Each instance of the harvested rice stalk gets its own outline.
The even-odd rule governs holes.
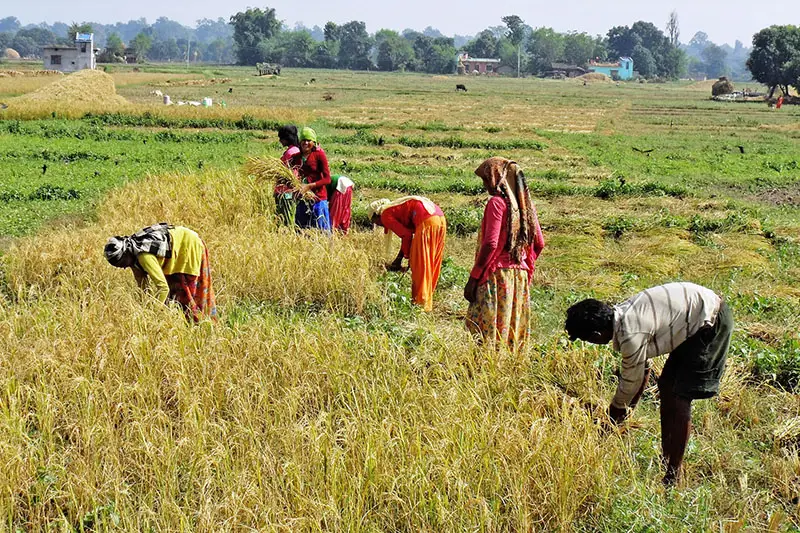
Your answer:
[[[249,157],[243,168],[246,173],[266,182],[271,182],[277,185],[284,185],[290,188],[292,192],[299,193],[303,184],[297,175],[279,159],[273,158],[269,158]],[[312,191],[307,191],[303,196],[303,200],[313,201],[317,199]]]
[[[780,446],[792,446],[800,443],[800,417],[795,417],[785,421],[776,428],[773,432],[773,436],[777,445]]]

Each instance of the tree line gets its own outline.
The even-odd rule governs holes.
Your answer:
[[[629,26],[614,26],[604,35],[590,35],[584,32],[561,33],[546,27],[533,28],[517,15],[502,17],[502,24],[488,27],[474,36],[446,36],[431,26],[422,31],[382,29],[370,35],[364,22],[352,21],[342,24],[328,22],[323,28],[298,25],[291,29],[278,19],[275,9],[250,8],[225,19],[201,19],[193,29],[162,16],[150,25],[144,18],[107,25],[92,23],[22,25],[15,17],[0,18],[0,50],[11,47],[25,57],[39,57],[42,45],[71,44],[76,32],[94,32],[96,45],[103,48],[98,58],[102,62],[122,61],[127,52],[140,61],[196,61],[250,65],[258,63],[279,63],[284,66],[393,71],[401,70],[434,73],[453,73],[456,69],[458,53],[466,53],[473,57],[498,58],[515,73],[541,75],[552,69],[554,63],[566,63],[584,67],[592,60],[614,60],[625,55],[633,58],[635,68],[641,76],[670,78],[731,76],[735,79],[754,79],[769,86],[772,92],[800,86],[800,30],[796,25],[772,26],[755,33],[750,49],[737,40],[734,46],[713,44],[704,32],[697,32],[687,44],[681,44],[677,12],[671,13],[663,31],[650,22],[638,21]]]
[[[73,45],[75,32],[94,33],[95,45],[102,49],[98,59],[102,62],[123,61],[126,48],[140,60],[161,61],[184,61],[188,60],[221,63],[235,63],[233,27],[223,18],[198,20],[195,28],[190,28],[165,17],[158,18],[152,25],[143,18],[108,25],[94,22],[75,23],[69,24],[59,22],[49,25],[45,23],[23,26],[16,17],[11,16],[0,19],[0,50],[11,47],[23,57],[40,57],[43,45]]]

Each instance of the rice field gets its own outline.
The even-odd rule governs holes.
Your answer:
[[[51,102],[14,106],[21,87],[0,80],[0,171],[0,531],[76,530],[459,531],[795,531],[800,530],[800,343],[799,290],[800,109],[711,102],[706,86],[477,78],[290,69],[278,77],[256,77],[253,68],[146,66],[139,72],[116,66],[109,73],[126,105],[100,110]],[[562,330],[566,307],[587,295],[618,301],[643,288],[673,280],[692,280],[724,293],[737,323],[720,396],[696,403],[683,483],[669,492],[662,489],[657,391],[651,386],[628,424],[610,432],[599,422],[616,386],[617,356],[609,348],[568,342]],[[473,170],[492,154],[514,158],[527,172],[547,242],[532,285],[532,342],[523,353],[489,352],[473,344],[464,327],[462,290],[472,263],[485,194]],[[243,170],[248,158],[278,156],[277,126],[286,122],[313,125],[335,172],[353,178],[355,232],[347,237],[297,236],[275,225],[270,187]],[[195,228],[209,246],[220,324],[188,325],[179,310],[157,304],[137,290],[131,274],[108,266],[101,252],[106,238],[164,220]],[[382,239],[365,220],[369,200],[422,193],[442,205],[450,228],[433,314],[424,314],[410,304],[408,275],[384,272]],[[213,109],[161,105],[156,88],[176,100],[214,99]],[[464,82],[469,92],[456,94],[454,84]],[[29,94],[45,85],[24,85]]]

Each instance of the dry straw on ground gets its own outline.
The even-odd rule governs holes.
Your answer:
[[[604,74],[593,72],[589,72],[589,73],[579,76],[573,79],[582,81],[599,82],[610,82],[613,80]]]
[[[117,95],[113,79],[111,76],[101,71],[85,69],[67,76],[32,93],[21,96],[12,102],[13,106],[26,104],[49,105],[67,105],[91,103],[100,106],[118,106],[128,104],[125,99]]]

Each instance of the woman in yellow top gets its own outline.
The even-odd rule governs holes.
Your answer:
[[[216,320],[217,316],[207,248],[197,233],[185,227],[160,223],[145,228],[134,234],[126,237],[120,236],[111,237],[104,248],[105,257],[111,265],[121,268],[131,268],[137,283],[142,289],[146,289],[149,283],[156,298],[165,303],[170,299],[180,304],[187,316],[197,322],[205,318]]]

